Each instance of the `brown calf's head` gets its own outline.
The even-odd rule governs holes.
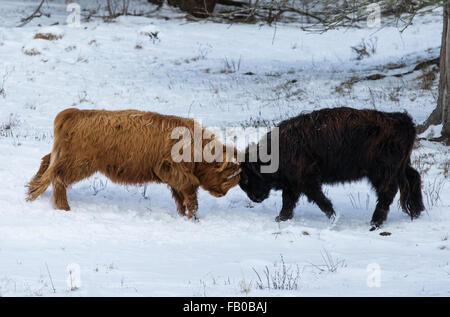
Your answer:
[[[231,152],[235,154],[228,158],[226,151],[227,146],[223,146],[223,162],[213,162],[209,163],[205,162],[201,162],[196,169],[196,174],[200,181],[200,186],[211,193],[214,197],[222,197],[227,193],[229,189],[237,185],[239,181],[241,169],[240,165],[237,161],[237,150],[233,148]]]

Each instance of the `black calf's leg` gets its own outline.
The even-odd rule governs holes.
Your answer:
[[[388,212],[389,212],[389,208],[392,203],[395,196],[398,190],[398,182],[391,182],[386,186],[385,184],[376,186],[376,191],[378,196],[378,200],[375,211],[374,211],[371,222],[372,227],[370,230],[372,231],[380,227],[387,218]]]
[[[282,196],[282,200],[283,204],[279,216],[277,216],[275,220],[278,222],[283,221],[290,220],[293,216],[293,209],[294,209],[300,195],[301,194],[297,192],[293,192],[292,190],[283,189]]]
[[[317,184],[318,185],[310,186],[306,192],[305,190],[305,195],[307,196],[308,200],[313,202],[325,213],[328,218],[331,218],[335,216],[335,212],[333,208],[333,206],[331,202],[325,195],[322,190],[321,186]]]

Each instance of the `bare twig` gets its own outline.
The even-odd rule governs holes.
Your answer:
[[[29,16],[25,18],[22,18],[21,21],[22,23],[17,27],[21,27],[27,24],[33,20],[35,18],[40,17],[43,15],[49,17],[50,15],[51,14],[42,13],[41,10],[42,7],[45,1],[46,0],[42,0],[38,6],[33,13]]]
[[[48,274],[51,284],[53,292],[54,293],[56,293],[56,290],[54,286],[51,274],[48,267],[47,263],[45,262],[46,267]]]

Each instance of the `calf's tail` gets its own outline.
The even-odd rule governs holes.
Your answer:
[[[401,206],[404,212],[405,212],[413,219],[419,217],[421,213],[425,209],[422,198],[421,185],[421,178],[419,173],[409,165],[405,169],[403,175],[399,176],[400,199]]]
[[[29,201],[35,200],[39,196],[47,189],[51,182],[49,166],[50,166],[51,154],[49,153],[42,158],[41,164],[39,169],[35,176],[31,180],[27,185],[28,191],[26,200]]]

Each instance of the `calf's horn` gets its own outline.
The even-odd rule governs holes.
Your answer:
[[[240,168],[239,170],[233,173],[226,178],[229,179],[230,179],[236,176],[241,173],[242,169]]]

